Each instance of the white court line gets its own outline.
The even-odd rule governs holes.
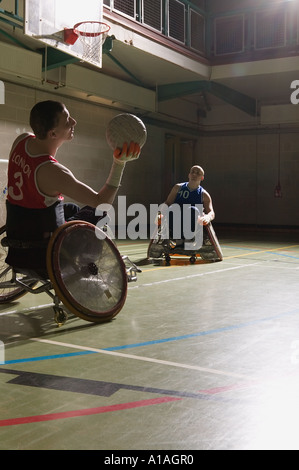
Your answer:
[[[40,305],[32,307],[24,308],[26,309],[13,310],[7,311],[0,313],[0,316],[2,316],[19,313],[20,314],[29,313],[27,312],[36,311],[45,308],[53,307],[53,303],[50,304]]]
[[[129,285],[127,289],[134,289],[142,287],[147,287],[157,285],[164,283],[183,280],[207,275],[212,274],[224,272],[232,270],[244,268],[250,266],[255,266],[259,264],[259,262],[255,262],[257,263],[253,263],[246,265],[240,265],[228,268],[221,269],[215,270],[209,272],[201,273],[180,277],[153,282],[130,287]],[[53,307],[53,304],[46,304],[28,308],[21,310],[13,310],[7,311],[0,313],[0,316],[3,316],[11,314],[21,313],[25,313],[45,308]]]
[[[194,274],[186,276],[169,279],[157,281],[151,283],[147,283],[134,286],[128,286],[128,290],[144,287],[150,287],[152,286],[175,281],[179,281],[192,278],[204,276],[211,274],[220,273],[237,269],[247,268],[248,267],[260,265],[258,261],[257,262],[245,265],[240,265],[232,267],[221,269],[211,271],[207,272]],[[44,304],[46,305],[41,305],[34,307],[27,308],[23,310],[13,310],[7,311],[0,313],[0,316],[3,316],[11,314],[21,313],[25,313],[46,308],[53,307],[53,304]],[[298,267],[294,269],[299,269]]]
[[[248,380],[256,380],[256,378],[230,372],[220,371],[221,370],[207,368],[185,364],[167,361],[140,356],[127,354],[99,349],[81,346],[73,344],[66,343],[38,338],[31,338],[32,342],[33,341],[67,347],[69,348],[83,350],[103,354],[130,359],[138,360],[152,363],[165,365],[173,367],[177,367],[186,369],[202,371],[202,372],[215,374],[233,377],[240,378]]]
[[[246,268],[248,267],[255,266],[260,264],[261,263],[257,261],[257,262],[245,265],[240,265],[232,267],[221,269],[214,270],[212,271],[199,273],[175,278],[157,281],[150,283],[143,284],[131,287],[128,288],[130,289],[134,289],[142,287],[146,287],[171,282],[185,280],[208,275],[212,274],[221,273],[233,270]]]

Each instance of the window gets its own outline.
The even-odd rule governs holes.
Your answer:
[[[162,0],[143,0],[143,23],[159,31],[160,33],[162,30]]]
[[[176,0],[169,0],[169,4],[168,21],[169,22],[168,29],[168,33],[169,37],[173,38],[185,44],[185,4]]]
[[[135,4],[135,0],[114,0],[113,3],[113,9],[123,13],[133,18],[135,18],[136,14]]]
[[[242,14],[238,16],[219,18],[215,19],[215,55],[218,55],[234,53],[243,52],[244,48],[244,18]]]
[[[204,53],[205,49],[205,21],[203,16],[199,14],[195,11],[191,9],[190,10],[190,47],[200,52]]]
[[[255,25],[255,48],[259,49],[275,47],[280,47],[285,46],[286,40],[286,15],[284,10],[279,10],[273,11],[267,10],[267,11],[256,12]]]

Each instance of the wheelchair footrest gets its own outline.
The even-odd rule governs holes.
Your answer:
[[[128,257],[129,256],[122,256],[122,258],[125,264],[128,282],[137,281],[137,273],[141,273],[143,271],[135,265]]]

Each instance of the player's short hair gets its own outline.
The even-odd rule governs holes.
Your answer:
[[[58,101],[46,100],[48,101],[37,102],[39,103],[35,104],[30,113],[30,125],[33,131],[37,138],[41,139],[45,139],[47,135],[48,131],[53,129],[57,126],[59,119],[60,115],[65,108],[64,104]]]
[[[202,167],[198,165],[193,165],[190,170],[191,173],[191,171],[194,167],[199,168],[200,171],[203,176],[204,176],[204,171]]]

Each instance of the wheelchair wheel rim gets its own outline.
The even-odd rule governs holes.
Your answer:
[[[127,282],[126,269],[118,250],[112,241],[106,237],[102,240],[95,236],[95,226],[86,222],[77,221],[68,223],[61,227],[51,248],[51,263],[49,274],[57,294],[68,308],[76,314],[92,321],[114,317],[120,310],[125,302],[127,291]]]

